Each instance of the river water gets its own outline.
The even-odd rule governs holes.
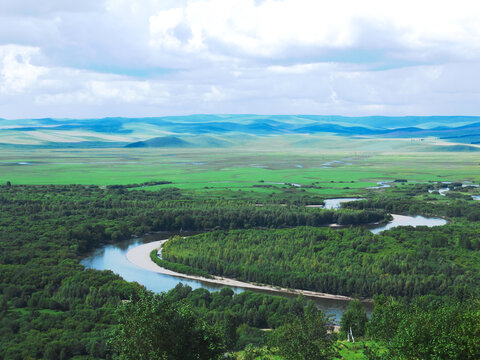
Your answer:
[[[342,204],[342,203],[356,201],[365,200],[362,198],[337,198],[333,199],[328,199],[324,200],[324,208],[327,209],[335,210],[340,208]]]
[[[216,291],[224,286],[214,284],[180,278],[174,276],[155,273],[138,267],[127,260],[126,253],[131,249],[139,245],[150,242],[168,238],[176,233],[169,232],[162,232],[150,235],[146,235],[140,238],[135,238],[114,244],[104,246],[95,250],[86,258],[80,262],[87,268],[99,270],[110,270],[119,275],[127,281],[135,281],[152,291],[159,293],[173,289],[179,282],[190,286],[194,289],[201,287],[208,289],[210,291]],[[446,220],[439,218],[427,218],[420,216],[413,216],[393,215],[393,220],[387,224],[375,227],[370,229],[375,234],[394,227],[407,225],[416,226],[438,226],[446,224]],[[342,300],[310,298],[324,311],[328,314],[333,316],[338,323],[342,314],[346,309],[348,305],[348,301]],[[330,199],[325,201],[325,208],[337,209],[341,203],[358,199],[340,198],[342,199]],[[371,303],[364,303],[367,313],[371,313],[373,307]],[[242,288],[231,288],[237,293],[243,291]],[[294,295],[274,293],[273,294],[279,296],[296,296]],[[252,291],[268,293],[268,291],[250,290]],[[192,233],[183,233],[184,236],[192,235]]]
[[[429,218],[421,216],[408,216],[392,214],[393,220],[388,223],[384,225],[375,227],[370,229],[371,233],[377,234],[382,231],[390,229],[399,226],[414,226],[412,227],[423,226],[431,227],[444,225],[448,222],[442,218]]]
[[[99,270],[110,270],[119,275],[127,281],[135,281],[144,286],[148,289],[157,293],[164,292],[172,289],[180,282],[195,289],[202,287],[212,291],[220,290],[223,286],[183,278],[162,274],[152,272],[141,268],[129,262],[126,257],[126,253],[133,248],[142,244],[167,238],[175,234],[174,233],[162,232],[138,238],[131,239],[114,244],[106,245],[101,248],[95,250],[86,258],[80,262],[87,268]],[[348,308],[348,301],[341,300],[314,298],[310,298],[325,312],[333,317],[336,322],[339,322],[342,314]],[[268,293],[273,295],[290,297],[294,297],[297,295],[284,294],[273,292],[254,290],[249,290],[257,292]],[[369,315],[373,309],[372,303],[363,303]],[[244,291],[242,288],[231,287],[237,293]]]
[[[100,270],[110,270],[121,276],[128,281],[135,281],[147,287],[148,289],[158,293],[172,289],[180,282],[190,286],[194,289],[203,287],[211,291],[219,290],[223,286],[216,286],[210,283],[203,283],[162,274],[155,273],[142,269],[128,261],[126,257],[126,253],[133,248],[140,245],[154,241],[165,239],[176,234],[172,232],[161,232],[154,234],[145,236],[138,238],[134,238],[117,243],[104,246],[95,250],[86,258],[80,261],[85,267]],[[188,233],[183,234],[188,235]]]

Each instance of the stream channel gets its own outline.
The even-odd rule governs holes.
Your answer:
[[[128,261],[126,255],[129,250],[140,245],[154,241],[165,239],[179,233],[169,232],[161,232],[127,240],[114,244],[109,244],[95,250],[80,262],[87,268],[99,270],[110,270],[119,275],[127,281],[135,281],[152,291],[159,293],[173,289],[180,282],[195,289],[201,287],[205,288],[210,291],[217,291],[224,286],[205,282],[187,279],[169,275],[161,274],[142,269]],[[383,224],[369,229],[375,233],[398,226],[426,226],[430,227],[444,225],[447,221],[440,218],[428,218],[420,216],[405,216],[392,214],[393,220],[387,224]],[[320,298],[310,298],[324,311],[328,314],[333,316],[335,321],[339,323],[342,314],[348,306],[348,301],[343,300]],[[340,204],[347,201],[358,200],[361,199],[353,199],[344,198],[340,199],[329,199],[325,201],[325,208],[339,208]],[[363,302],[368,314],[373,310],[373,304],[370,302]],[[273,294],[279,296],[287,296],[291,297],[297,295],[274,293]],[[237,293],[244,291],[244,289],[231,287]],[[181,236],[187,236],[192,235],[195,233],[183,232]],[[270,293],[269,291],[257,290],[249,290],[252,291]]]

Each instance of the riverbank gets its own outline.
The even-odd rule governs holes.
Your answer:
[[[345,296],[317,292],[297,289],[290,289],[261,284],[254,284],[233,279],[216,276],[212,278],[208,278],[180,273],[163,268],[154,263],[150,257],[151,250],[158,250],[168,240],[166,239],[137,246],[127,252],[126,256],[129,262],[145,270],[167,275],[193,280],[232,287],[237,287],[245,289],[257,290],[296,295],[301,294],[308,297],[329,299],[345,301],[353,300],[353,298]]]

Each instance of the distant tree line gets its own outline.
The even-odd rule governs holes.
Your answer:
[[[170,181],[148,181],[150,182],[145,182],[138,184],[117,185],[107,185],[106,188],[111,189],[119,189],[138,188],[161,185],[172,184],[172,182]]]

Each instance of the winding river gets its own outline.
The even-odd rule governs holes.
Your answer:
[[[201,287],[214,291],[219,290],[223,285],[180,277],[173,275],[160,273],[153,271],[144,266],[140,267],[131,262],[127,258],[127,253],[141,245],[164,239],[176,234],[172,232],[162,232],[150,235],[146,235],[140,238],[135,238],[114,244],[104,246],[95,250],[81,262],[85,267],[100,270],[109,270],[119,275],[128,281],[136,281],[148,289],[158,293],[170,290],[180,282],[195,289]],[[373,227],[369,230],[376,234],[382,231],[398,226],[438,226],[446,224],[446,220],[439,218],[428,218],[420,216],[405,216],[392,214],[393,220],[387,224]],[[320,308],[333,317],[338,322],[342,314],[348,306],[348,300],[313,297],[305,296],[315,301]],[[328,208],[337,208],[342,202],[360,199],[341,198],[343,199],[329,199]],[[297,296],[296,294],[282,293],[265,289],[248,289],[253,291],[286,296]],[[371,313],[373,305],[369,303],[364,303],[367,313]],[[243,291],[242,287],[229,286],[237,293]],[[194,233],[183,232],[184,237]]]
[[[213,283],[187,279],[165,274],[155,272],[136,265],[130,262],[127,258],[127,253],[141,245],[168,238],[176,233],[162,232],[138,238],[135,238],[123,241],[115,244],[107,245],[95,250],[86,258],[80,262],[87,268],[99,270],[110,270],[119,275],[127,281],[135,281],[152,291],[159,293],[173,289],[179,282],[190,286],[194,289],[202,287],[212,291],[220,290],[225,285],[217,285]],[[311,297],[305,296],[311,299],[324,311],[333,317],[338,323],[342,314],[348,306],[348,301],[344,300]],[[248,289],[257,292],[266,293],[290,297],[296,297],[296,294],[288,294],[273,292],[266,290]],[[370,303],[364,303],[368,315],[373,309],[373,305]],[[244,291],[244,289],[239,287],[229,286],[237,293]]]

